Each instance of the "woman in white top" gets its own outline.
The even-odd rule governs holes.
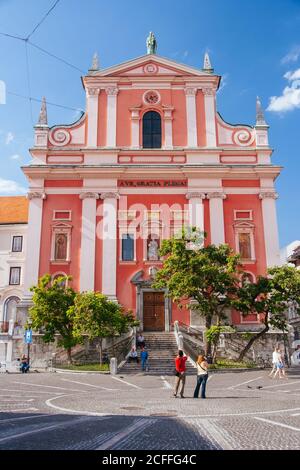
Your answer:
[[[279,347],[275,347],[275,348],[272,355],[272,363],[273,367],[269,375],[271,378],[272,376],[272,374],[276,372],[277,368],[276,364],[281,360],[280,349]]]
[[[197,369],[197,382],[196,387],[194,393],[194,398],[198,398],[200,388],[201,386],[201,398],[206,398],[206,384],[208,377],[208,364],[204,355],[199,355],[196,363]]]

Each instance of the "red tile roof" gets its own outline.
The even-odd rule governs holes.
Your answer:
[[[26,223],[28,222],[28,199],[24,196],[16,196],[6,197],[0,196],[0,224]]]

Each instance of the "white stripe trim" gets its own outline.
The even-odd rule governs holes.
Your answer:
[[[289,429],[300,432],[300,428],[298,428],[281,423],[275,422],[271,420],[266,419],[258,417],[254,417],[254,419],[271,424],[275,426],[277,426]]]

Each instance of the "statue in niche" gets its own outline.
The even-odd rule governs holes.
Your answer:
[[[148,260],[154,260],[154,261],[159,259],[158,252],[158,244],[156,240],[155,239],[151,239],[148,245]]]
[[[57,235],[55,243],[55,259],[58,260],[66,260],[67,256],[67,236],[64,234],[60,234],[58,235]]]

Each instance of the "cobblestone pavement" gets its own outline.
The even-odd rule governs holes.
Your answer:
[[[211,373],[207,386],[207,400],[192,399],[196,378],[189,375],[185,392],[186,399],[172,398],[173,377],[146,376],[142,374],[113,377],[109,375],[58,372],[54,373],[0,374],[0,449],[54,449],[151,450],[278,449],[300,449],[300,370],[289,370],[287,379],[270,379],[265,371]]]

